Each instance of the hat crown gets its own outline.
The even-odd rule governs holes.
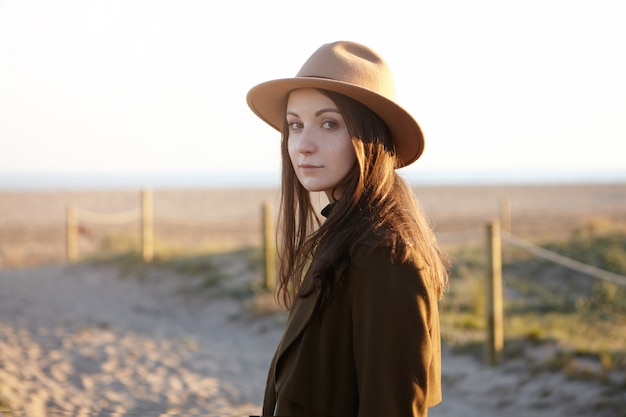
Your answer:
[[[330,79],[355,85],[370,90],[391,100],[395,100],[395,86],[390,68],[383,58],[370,48],[357,43],[345,41],[323,44],[303,65],[296,77],[306,77]]]

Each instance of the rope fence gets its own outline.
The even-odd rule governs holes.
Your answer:
[[[487,222],[485,233],[481,235],[480,230],[472,230],[460,232],[438,234],[439,242],[464,242],[485,240],[487,259],[487,298],[486,302],[487,338],[487,359],[489,364],[495,365],[499,362],[503,348],[503,305],[502,266],[502,242],[530,253],[536,256],[597,279],[605,280],[621,286],[626,286],[626,276],[607,271],[572,259],[529,242],[511,233],[510,201],[504,197],[500,203],[500,218]],[[142,250],[144,262],[151,262],[154,255],[154,206],[152,190],[144,189],[141,194],[141,207],[115,213],[101,213],[70,206],[67,211],[67,256],[69,263],[78,260],[78,219],[88,222],[102,224],[121,224],[141,220]],[[273,290],[276,280],[276,255],[274,215],[271,203],[266,201],[261,208],[262,236],[264,272],[264,287]],[[184,217],[184,209],[168,202],[169,208]],[[180,221],[183,225],[186,221],[181,217]]]
[[[109,213],[89,211],[75,206],[75,214],[82,220],[91,223],[113,225],[117,225],[127,223],[141,219],[141,211],[137,208],[121,212]]]
[[[155,219],[162,221],[167,220],[181,226],[196,226],[207,222],[203,219],[198,219],[197,212],[211,212],[214,208],[216,204],[210,204],[194,205],[194,210],[190,210],[189,206],[184,206],[176,202],[161,193],[158,198],[158,212],[155,212]],[[195,218],[198,220],[188,220],[191,218]]]
[[[87,210],[71,205],[67,206],[66,225],[66,253],[68,262],[76,262],[79,258],[78,244],[79,228],[79,217],[81,221],[105,225],[119,225],[139,220],[141,221],[142,254],[144,261],[151,262],[154,256],[154,235],[153,194],[151,189],[143,189],[141,193],[141,208],[136,208],[127,210],[120,212],[98,212]]]
[[[603,270],[594,266],[577,261],[541,247],[533,244],[507,232],[501,231],[503,241],[511,245],[524,250],[534,255],[561,265],[565,267],[593,277],[605,280],[622,286],[626,286],[626,277],[612,272]]]
[[[501,241],[528,252],[536,256],[592,277],[605,280],[621,286],[626,286],[626,276],[607,271],[575,260],[538,246],[500,229],[500,221],[496,219],[486,224],[487,274],[487,300],[486,304],[487,336],[486,343],[487,361],[491,366],[499,363],[504,344],[503,339],[503,297],[502,274],[502,246]]]

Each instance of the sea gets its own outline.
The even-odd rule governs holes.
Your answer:
[[[72,190],[123,189],[149,188],[162,189],[243,188],[267,188],[279,186],[280,174],[276,172],[223,173],[217,172],[173,173],[21,173],[0,171],[0,191]],[[429,171],[405,173],[399,170],[399,174],[412,185],[419,186],[510,185],[608,184],[626,183],[626,169],[618,171],[449,171]]]

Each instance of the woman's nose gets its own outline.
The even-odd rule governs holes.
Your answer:
[[[296,146],[296,150],[301,153],[305,154],[309,154],[315,152],[316,147],[316,143],[314,133],[305,127],[298,136]]]

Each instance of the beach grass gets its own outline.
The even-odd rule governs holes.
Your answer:
[[[617,387],[626,387],[626,287],[583,274],[532,256],[518,249],[505,246],[503,252],[504,320],[504,361],[523,358],[534,372],[560,371],[573,378],[608,382]],[[485,317],[486,251],[479,243],[448,248],[453,261],[450,289],[441,304],[442,338],[455,351],[473,354],[482,359],[485,353],[486,321]],[[626,276],[626,266],[621,260],[626,259],[626,234],[622,224],[602,225],[592,222],[574,231],[571,238],[540,243],[546,247],[563,255]]]

